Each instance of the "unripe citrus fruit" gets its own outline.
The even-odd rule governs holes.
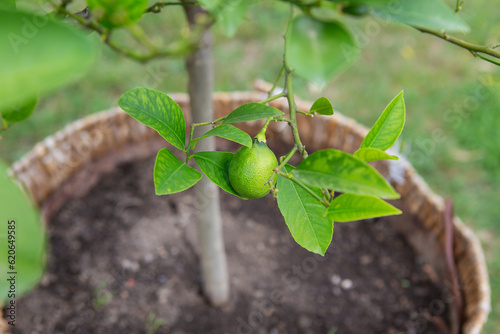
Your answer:
[[[277,174],[272,170],[278,166],[278,162],[276,156],[268,147],[265,142],[260,142],[255,138],[251,147],[241,147],[235,154],[230,162],[228,174],[230,183],[236,192],[243,198],[260,198],[266,195],[269,191],[269,185],[265,183],[272,178],[274,184]]]

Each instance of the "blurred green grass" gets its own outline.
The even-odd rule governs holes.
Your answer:
[[[473,58],[470,53],[436,38],[407,27],[376,21],[380,30],[366,30],[374,26],[372,18],[360,19],[348,19],[347,23],[358,33],[365,34],[370,31],[370,37],[364,40],[360,59],[350,68],[333,80],[322,93],[299,79],[295,80],[297,95],[311,100],[320,95],[327,96],[333,103],[335,109],[369,126],[373,123],[385,106],[400,90],[404,89],[407,109],[407,121],[402,137],[402,150],[409,154],[409,159],[437,193],[453,199],[457,213],[479,236],[486,253],[492,289],[492,314],[483,333],[500,333],[500,245],[496,241],[500,234],[500,191],[500,69],[483,61]],[[17,160],[38,141],[60,129],[74,119],[115,106],[120,95],[133,87],[144,86],[168,92],[186,91],[186,77],[183,60],[179,59],[158,60],[142,65],[119,56],[104,47],[101,57],[81,80],[42,99],[34,115],[27,121],[8,130],[0,143],[0,156],[10,162]],[[253,80],[260,78],[272,81],[281,65],[283,37],[288,6],[277,1],[265,1],[253,7],[234,39],[227,38],[215,27],[215,88],[219,91],[251,90]],[[461,37],[480,44],[500,43],[500,6],[494,6],[485,0],[465,3],[461,14],[473,28],[470,34]],[[161,14],[150,15],[146,28],[165,39],[173,38],[184,26],[181,9],[170,9]],[[433,140],[433,131],[442,131],[440,140]],[[451,7],[456,2],[449,1]]]

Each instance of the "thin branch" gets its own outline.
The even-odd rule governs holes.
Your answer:
[[[268,98],[269,96],[270,98],[274,91],[277,86],[278,83],[282,77],[285,71],[285,66],[283,65],[274,82],[270,90],[269,89]]]
[[[152,13],[157,13],[161,12],[162,8],[168,6],[173,6],[178,5],[182,6],[189,5],[200,5],[199,1],[184,1],[186,2],[180,1],[159,1],[149,7],[145,10],[145,13],[151,12]]]
[[[423,33],[427,33],[438,37],[460,47],[470,51],[473,55],[485,60],[489,61],[497,65],[497,63],[487,58],[480,56],[480,54],[485,54],[491,56],[495,58],[500,59],[500,52],[495,50],[494,51],[494,46],[485,46],[473,44],[459,39],[455,37],[449,35],[443,32],[440,32],[424,28],[415,28]]]
[[[132,34],[135,39],[139,38],[139,42],[148,47],[148,51],[144,52],[139,52],[135,49],[123,47],[111,39],[110,31],[105,29],[94,21],[83,18],[69,11],[65,8],[56,4],[55,2],[51,1],[59,13],[66,15],[75,20],[78,24],[99,34],[103,42],[116,52],[122,55],[142,63],[158,58],[169,57],[178,57],[183,56],[195,50],[198,46],[202,34],[203,26],[212,24],[212,22],[205,22],[200,25],[199,29],[193,29],[193,32],[189,37],[182,41],[174,43],[166,47],[159,49],[153,46],[148,40],[144,40],[139,34]]]
[[[288,103],[291,123],[289,124],[292,129],[295,144],[304,159],[307,158],[308,154],[306,150],[304,145],[302,144],[298,130],[296,117],[297,109],[293,93],[292,76],[292,68],[288,65],[287,46],[287,37],[290,24],[293,13],[293,8],[291,5],[291,11],[290,16],[284,36],[285,44],[283,58],[283,64],[285,71],[285,91]]]

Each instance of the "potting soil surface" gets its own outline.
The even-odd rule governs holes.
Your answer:
[[[152,173],[154,163],[152,159],[124,164],[111,174],[106,175],[85,197],[68,201],[49,223],[50,253],[47,272],[39,287],[18,301],[17,325],[12,332],[29,334],[90,333],[169,333],[176,334],[199,333],[221,334],[258,333],[284,334],[305,333],[339,334],[404,333],[440,333],[433,319],[446,318],[448,305],[441,299],[443,288],[433,284],[426,273],[425,266],[400,234],[383,219],[335,224],[333,241],[324,257],[312,254],[295,243],[271,195],[259,200],[242,200],[221,191],[222,214],[230,280],[230,302],[223,308],[211,307],[203,296],[197,241],[195,208],[205,205],[203,198],[195,202],[193,190],[167,196],[155,196]]]

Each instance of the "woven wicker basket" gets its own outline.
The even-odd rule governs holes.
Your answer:
[[[105,165],[108,170],[119,162],[153,154],[164,143],[155,132],[134,120],[117,108],[87,117],[71,124],[61,131],[39,143],[22,159],[11,167],[11,171],[25,186],[48,219],[70,195],[75,196],[75,189],[65,189],[69,179],[73,179],[86,169],[93,168],[93,162],[114,155]],[[423,180],[406,161],[379,162],[376,166],[393,184],[402,197],[396,204],[402,208],[411,223],[391,225],[402,230],[418,252],[430,261],[434,272],[440,275],[445,266],[435,252],[444,252],[444,200],[432,192]],[[481,332],[490,310],[490,289],[484,256],[477,238],[458,218],[454,218],[454,256],[464,302],[462,334],[477,334]],[[299,118],[301,137],[309,151],[330,147],[352,152],[356,151],[368,130],[351,119],[337,113],[334,117]],[[215,93],[214,101],[217,117],[225,115],[242,104],[261,100],[268,96],[259,92]],[[288,127],[273,126],[267,135],[292,147],[293,141]],[[172,98],[189,114],[188,97],[184,94],[170,94]],[[261,126],[262,122],[250,122],[243,125],[250,133],[257,133]],[[274,106],[287,112],[287,102],[281,99],[273,102]],[[300,110],[309,110],[310,103],[297,101]],[[85,174],[86,182],[90,188],[89,175],[98,175],[94,172]],[[429,255],[429,248],[435,253]]]

